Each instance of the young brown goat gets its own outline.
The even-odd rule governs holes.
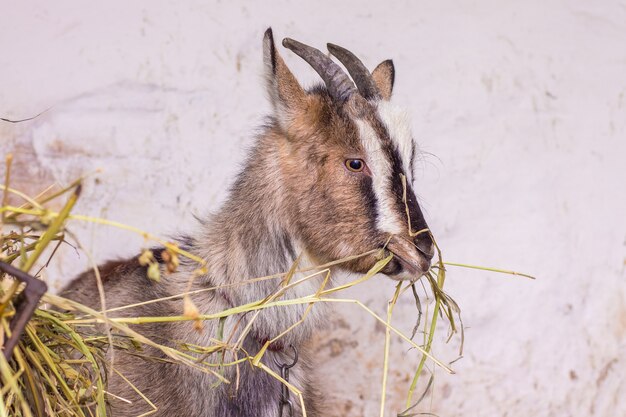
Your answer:
[[[204,315],[262,299],[275,292],[279,281],[261,281],[241,286],[228,284],[287,271],[299,256],[299,268],[310,267],[382,247],[396,255],[382,272],[395,279],[418,279],[429,267],[434,248],[429,232],[413,233],[428,228],[411,187],[415,148],[406,114],[389,103],[394,81],[393,61],[383,61],[371,74],[351,52],[330,43],[327,49],[347,68],[352,81],[335,62],[318,50],[287,38],[282,44],[308,62],[320,75],[325,84],[305,92],[277,52],[271,29],[266,30],[263,45],[267,85],[273,108],[271,123],[263,130],[220,211],[203,223],[198,233],[181,241],[185,249],[208,261],[209,271],[196,281],[194,290],[217,286],[219,290],[197,293],[192,300]],[[191,368],[157,360],[150,361],[116,350],[115,367],[159,408],[153,416],[270,417],[282,415],[287,405],[279,406],[282,384],[264,372],[245,363],[239,366],[238,384],[224,384],[212,389],[216,378]],[[150,281],[136,257],[128,261],[109,263],[100,268],[109,309],[184,293],[194,266],[183,263],[178,270],[158,283]],[[290,383],[302,391],[308,416],[322,415],[316,387],[310,377],[312,368],[304,344],[324,318],[324,305],[315,304],[306,320],[270,347],[262,361],[278,373],[276,362],[291,363],[294,349],[299,351],[299,361],[290,371]],[[261,310],[242,346],[252,356],[267,342],[301,318],[305,304]],[[148,337],[172,345],[178,341],[207,346],[216,335],[218,323],[206,322],[202,332],[194,331],[190,322],[143,325],[135,329]],[[131,405],[111,397],[112,416],[135,416],[151,410],[127,383],[114,375],[109,382],[108,392],[131,401]],[[99,309],[94,273],[87,272],[75,279],[63,293],[67,297]],[[183,302],[178,298],[121,310],[118,316],[154,316],[179,315]],[[363,274],[378,261],[374,253],[336,266],[340,269]],[[282,298],[296,298],[316,293],[322,278],[307,280],[287,291]],[[251,316],[227,318],[224,333],[241,331]],[[226,379],[235,380],[234,367],[226,367]],[[299,403],[293,400],[293,415],[303,415]],[[160,352],[146,347],[145,354],[163,357]]]

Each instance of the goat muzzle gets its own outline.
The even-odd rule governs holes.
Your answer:
[[[428,237],[417,237],[412,241],[406,238],[398,236],[393,236],[388,243],[386,248],[390,251],[403,267],[403,272],[391,278],[405,280],[415,280],[422,276],[429,270],[434,253],[434,246],[429,234],[424,235]]]

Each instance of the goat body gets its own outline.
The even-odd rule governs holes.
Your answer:
[[[275,113],[256,142],[224,205],[193,234],[180,240],[181,247],[208,262],[208,271],[188,287],[189,278],[197,266],[183,260],[177,271],[167,275],[158,283],[149,280],[137,257],[123,262],[109,262],[99,268],[109,309],[138,304],[109,314],[117,317],[174,316],[183,311],[183,300],[174,296],[191,290],[191,299],[203,315],[264,299],[279,288],[280,278],[245,283],[241,281],[287,271],[297,260],[300,270],[379,248],[391,251],[395,256],[382,272],[395,279],[415,279],[428,269],[433,250],[430,233],[413,233],[427,228],[412,189],[412,166],[416,151],[405,114],[389,104],[394,78],[392,61],[384,61],[370,74],[350,52],[331,44],[328,49],[346,66],[355,84],[332,60],[318,50],[288,39],[282,43],[308,62],[320,74],[326,85],[304,91],[277,52],[270,28],[263,38],[267,85]],[[116,417],[137,416],[152,409],[136,390],[156,404],[155,416],[278,417],[282,383],[249,363],[223,367],[224,377],[232,383],[215,385],[215,376],[167,360],[159,350],[145,345],[140,355],[121,349],[115,350],[115,370],[108,382],[111,414]],[[276,362],[291,363],[291,345],[299,351],[299,361],[290,371],[290,383],[303,392],[307,416],[324,415],[306,343],[328,312],[322,303],[314,305],[305,320],[268,348],[262,362],[277,373]],[[252,357],[267,342],[301,319],[307,306],[302,304],[261,309],[241,347]],[[134,330],[159,343],[174,347],[181,343],[208,347],[217,336],[218,322],[206,321],[201,332],[190,322],[139,324]],[[62,295],[94,308],[100,309],[95,273],[87,271],[71,282]],[[286,291],[282,298],[296,298],[316,293],[324,277],[313,277]],[[333,268],[362,274],[372,267],[378,258],[372,254],[339,265]],[[234,315],[225,320],[223,334],[236,340],[252,315]],[[292,397],[295,415],[302,415],[300,404]],[[162,250],[154,250],[156,260],[162,264]],[[292,282],[305,276],[297,272]]]

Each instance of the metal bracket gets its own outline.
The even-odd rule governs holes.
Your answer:
[[[17,300],[14,304],[15,310],[15,314],[11,321],[10,326],[11,336],[7,339],[6,334],[2,350],[7,361],[11,359],[12,353],[22,334],[27,323],[28,323],[37,307],[42,296],[47,292],[48,288],[46,283],[6,263],[0,261],[0,271],[12,276],[22,282],[26,283],[24,290],[18,295]]]

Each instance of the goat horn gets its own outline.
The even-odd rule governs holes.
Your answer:
[[[327,46],[329,51],[333,55],[345,66],[357,87],[360,93],[365,99],[376,98],[382,98],[371,74],[360,59],[350,51],[344,48],[334,44],[328,43]]]
[[[333,61],[319,50],[289,38],[285,38],[282,45],[295,53],[308,63],[320,76],[324,82],[331,96],[340,101],[345,101],[357,90],[351,79],[343,71],[340,66]]]

